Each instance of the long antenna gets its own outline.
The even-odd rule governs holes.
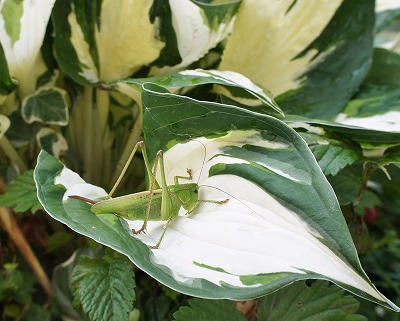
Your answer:
[[[264,217],[255,211],[249,206],[239,199],[233,195],[217,187],[209,185],[202,185],[198,187],[207,187],[215,189],[231,197],[242,204],[244,206],[248,208],[252,213],[256,214],[260,217],[262,218]]]

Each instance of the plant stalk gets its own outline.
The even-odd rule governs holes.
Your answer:
[[[13,215],[9,209],[0,206],[0,223],[9,236],[18,248],[21,253],[37,278],[43,289],[47,295],[49,300],[51,299],[53,294],[53,290],[52,285],[48,277],[40,263],[19,227]]]
[[[4,152],[6,155],[10,160],[11,164],[12,164],[18,168],[19,173],[24,173],[27,169],[27,167],[24,162],[11,143],[4,135],[0,140],[0,147]]]

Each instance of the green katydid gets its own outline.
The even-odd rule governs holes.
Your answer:
[[[169,224],[173,219],[177,217],[181,206],[190,214],[203,202],[218,204],[224,204],[229,200],[227,199],[221,201],[211,200],[202,200],[198,199],[199,184],[195,183],[180,183],[179,180],[192,180],[192,174],[191,169],[187,169],[187,176],[174,176],[174,185],[167,185],[165,173],[163,154],[161,150],[157,152],[154,165],[152,171],[147,155],[146,149],[143,141],[139,141],[135,146],[131,153],[118,178],[106,199],[97,201],[88,199],[84,197],[75,195],[68,196],[71,198],[82,200],[88,203],[92,204],[91,211],[96,214],[113,213],[126,219],[133,220],[143,219],[143,224],[141,228],[137,230],[131,230],[135,235],[146,231],[148,221],[156,221],[165,220],[167,221],[159,238],[156,244],[149,248],[158,248],[160,245]],[[137,193],[111,198],[126,172],[136,152],[139,148],[141,149],[145,165],[149,179],[149,190]],[[161,181],[161,185],[156,181],[156,176],[158,165],[160,166]]]

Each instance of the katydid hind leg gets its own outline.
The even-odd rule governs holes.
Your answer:
[[[135,145],[131,153],[115,183],[107,197],[111,198],[124,176],[128,168],[132,161],[134,156],[139,148],[141,150],[147,173],[148,177],[151,177],[153,172],[152,172],[150,163],[148,159],[147,153],[144,141],[140,141],[135,144]],[[155,188],[155,189],[160,188],[156,180],[154,184]]]
[[[159,151],[156,156],[154,165],[153,170],[151,173],[150,178],[149,193],[145,216],[142,227],[140,229],[136,230],[132,229],[133,234],[138,234],[145,231],[147,227],[147,225],[149,218],[151,207],[153,195],[153,190],[154,192],[155,187],[159,187],[156,181],[156,175],[158,167],[158,164],[162,155],[162,151]]]
[[[154,249],[158,249],[164,237],[169,224],[170,224],[170,223],[172,219],[172,218],[173,217],[169,218],[164,226],[161,234],[157,242],[154,246],[149,246],[149,248]]]

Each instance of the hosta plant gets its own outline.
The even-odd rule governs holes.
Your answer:
[[[61,316],[76,320],[310,320],[384,320],[396,319],[400,301],[398,273],[398,226],[400,117],[398,29],[399,8],[371,0],[318,2],[282,0],[277,2],[248,0],[204,1],[196,0],[142,1],[26,1],[5,0],[0,2],[0,122],[1,172],[7,187],[0,201],[3,207],[12,208],[18,219],[15,225],[11,211],[2,208],[0,221],[23,254],[30,248],[27,238],[35,236],[31,242],[53,278],[50,282],[37,260],[24,255],[51,302],[51,312],[33,287],[23,286],[23,280],[33,280],[19,257],[13,261],[13,247],[4,240],[0,292],[2,312],[6,319]],[[137,142],[144,141],[142,152],[137,152],[128,169],[123,167]],[[372,223],[364,215],[368,208],[380,213]],[[122,171],[124,175],[110,201],[108,195]],[[139,233],[147,214],[147,228]],[[42,234],[28,232],[35,226]]]

